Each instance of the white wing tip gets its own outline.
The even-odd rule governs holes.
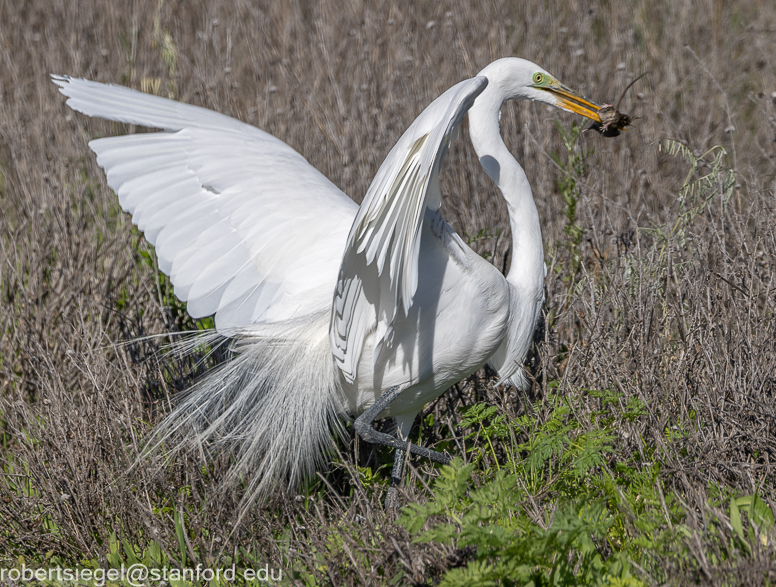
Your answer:
[[[66,104],[78,112],[83,112],[82,107],[76,106],[75,101],[80,101],[78,94],[90,85],[103,85],[96,82],[92,82],[83,78],[76,78],[63,74],[50,74],[51,81],[58,86],[59,92],[68,98]]]
[[[60,88],[60,92],[64,93],[65,88],[70,85],[73,80],[70,76],[61,74],[50,74],[51,81],[56,84]]]

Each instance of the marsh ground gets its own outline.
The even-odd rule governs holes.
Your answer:
[[[570,443],[537,465],[545,482],[529,488],[515,507],[538,526],[551,524],[568,491],[556,485],[574,440],[605,429],[605,458],[584,472],[587,482],[625,463],[670,497],[652,535],[671,535],[632,575],[645,584],[765,584],[776,579],[773,526],[776,441],[776,4],[762,1],[492,2],[475,9],[466,2],[278,3],[139,0],[128,4],[82,1],[2,0],[0,6],[0,356],[4,472],[0,481],[1,563],[113,564],[157,545],[170,562],[254,560],[301,573],[291,581],[343,584],[430,583],[478,558],[478,549],[448,542],[413,543],[413,532],[382,515],[384,476],[370,472],[387,457],[351,440],[321,480],[264,508],[256,506],[233,533],[239,488],[223,492],[218,483],[224,462],[181,461],[161,471],[143,463],[123,476],[169,396],[193,378],[184,367],[165,357],[156,341],[116,346],[140,336],[168,333],[192,326],[157,272],[140,235],[120,209],[86,144],[90,138],[134,130],[69,111],[47,76],[53,72],[122,84],[211,108],[263,128],[291,145],[354,199],[360,200],[384,156],[416,115],[443,90],[501,56],[526,56],[593,99],[614,101],[635,74],[650,73],[626,95],[621,109],[638,117],[632,129],[612,141],[588,132],[566,146],[562,133],[572,133],[572,116],[529,103],[506,106],[501,125],[506,142],[529,175],[542,219],[548,268],[546,319],[530,356],[531,390],[494,389],[487,373],[478,373],[426,409],[421,425],[424,443],[474,433],[457,453],[478,466],[473,483],[486,483],[492,470],[519,457],[484,445],[495,414],[478,420],[461,416],[476,403],[486,402],[512,421],[529,422],[513,442],[524,450],[557,414],[559,398],[572,408]],[[478,165],[468,142],[460,139],[447,157],[442,182],[444,216],[500,269],[510,251],[505,204]],[[425,503],[434,495],[426,486],[437,473],[421,462],[402,495],[406,503]],[[760,495],[760,514],[736,514],[730,503]],[[616,540],[597,548],[604,560],[620,547]],[[687,146],[683,156],[665,149],[668,138]],[[633,493],[632,507],[647,493]],[[637,528],[638,506],[629,521]]]

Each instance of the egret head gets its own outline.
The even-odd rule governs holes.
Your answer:
[[[524,99],[540,102],[572,112],[579,114],[597,122],[602,122],[598,113],[601,106],[585,98],[576,92],[566,87],[544,69],[527,60],[519,58],[503,58],[493,62],[481,71],[478,75],[487,77],[489,81],[488,89],[496,92],[502,101]]]

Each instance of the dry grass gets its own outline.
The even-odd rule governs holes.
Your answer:
[[[513,103],[503,111],[504,139],[530,175],[548,246],[547,310],[554,318],[538,340],[532,365],[535,382],[529,403],[471,380],[431,408],[443,422],[457,405],[482,396],[542,419],[548,381],[560,382],[555,391],[614,388],[645,401],[650,414],[622,431],[617,454],[659,453],[663,477],[689,504],[692,559],[674,575],[677,582],[752,584],[776,579],[773,545],[753,558],[720,566],[707,561],[708,488],[715,483],[741,493],[763,492],[773,507],[776,448],[776,148],[776,4],[754,0],[608,3],[493,2],[475,10],[466,3],[302,3],[196,2],[142,0],[126,6],[89,1],[0,0],[0,384],[5,460],[15,473],[0,483],[0,517],[14,532],[0,535],[0,556],[35,558],[51,551],[65,560],[104,559],[111,531],[139,545],[153,538],[171,553],[179,552],[172,512],[184,511],[197,542],[186,545],[190,555],[217,561],[241,545],[269,564],[304,569],[330,584],[381,584],[402,568],[408,581],[424,582],[460,562],[465,553],[415,543],[380,513],[381,491],[354,481],[353,458],[372,465],[379,456],[354,443],[326,479],[331,486],[310,503],[282,496],[230,534],[239,495],[217,494],[219,463],[181,462],[160,472],[144,464],[122,477],[168,393],[187,382],[155,354],[156,344],[115,346],[129,336],[166,333],[177,326],[157,287],[156,271],[141,259],[144,245],[110,191],[85,142],[95,136],[125,132],[123,127],[73,114],[48,79],[48,73],[62,73],[158,91],[253,123],[290,144],[355,200],[360,200],[383,157],[416,115],[442,91],[502,55],[530,58],[595,100],[614,100],[633,75],[650,72],[624,99],[622,110],[640,117],[630,131],[611,141],[589,132],[581,146],[594,149],[581,185],[577,223],[584,228],[581,274],[569,276],[563,203],[556,182],[560,173],[548,154],[564,152],[553,119],[568,127],[571,116],[539,106]],[[460,233],[503,233],[475,244],[501,268],[509,244],[506,208],[463,139],[452,149],[443,172],[444,213]],[[657,149],[664,138],[678,138],[698,153],[723,144],[737,183],[726,207],[717,198],[680,233],[671,232],[679,213],[678,193],[688,167]],[[347,545],[323,570],[310,553],[330,553],[334,537]],[[164,59],[165,35],[178,52],[174,62]],[[20,480],[34,489],[24,497],[8,488]],[[667,442],[671,430],[682,430],[681,440]],[[413,485],[406,499],[425,499]]]

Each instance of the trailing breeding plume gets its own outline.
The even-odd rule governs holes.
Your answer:
[[[525,381],[522,366],[543,301],[545,268],[539,218],[526,173],[505,147],[499,132],[500,108],[506,100],[532,100],[574,112],[601,124],[598,105],[569,90],[541,67],[520,58],[503,58],[443,93],[416,118],[382,163],[360,207],[288,145],[261,130],[215,112],[120,87],[53,75],[70,108],[88,115],[165,131],[97,139],[89,143],[125,211],[155,248],[161,270],[170,276],[175,293],[195,319],[214,315],[217,335],[232,339],[233,357],[194,386],[156,430],[148,449],[174,439],[177,447],[229,450],[234,457],[231,477],[250,479],[246,503],[264,497],[278,482],[292,486],[316,469],[342,417],[356,416],[355,429],[366,440],[397,448],[393,479],[399,475],[405,450],[445,464],[449,456],[405,441],[416,413],[445,390],[487,363],[504,379],[522,387]],[[471,138],[482,166],[507,201],[512,237],[512,259],[507,278],[465,244],[440,214],[439,169],[467,111]],[[396,436],[376,432],[371,422],[384,417],[396,418]]]

